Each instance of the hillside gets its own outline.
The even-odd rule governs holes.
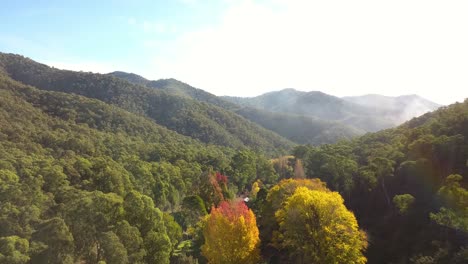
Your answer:
[[[213,166],[219,170],[227,164],[229,159],[221,148],[209,147],[157,125],[151,121],[98,101],[75,95],[38,90],[13,81],[0,75],[0,197],[0,240],[1,248],[0,263],[96,263],[100,253],[96,251],[96,247],[104,247],[107,261],[111,263],[164,263],[168,261],[171,249],[180,238],[174,219],[161,211],[177,206],[200,176],[202,169]]]
[[[117,72],[113,72],[108,74],[109,75],[124,79],[132,83],[145,85],[150,88],[164,91],[170,94],[176,95],[215,105],[219,107],[223,108],[227,110],[232,110],[238,108],[238,106],[228,101],[222,99],[216,96],[201,89],[196,88],[175,79],[162,79],[153,81],[147,80],[140,76],[132,73]]]
[[[235,111],[240,115],[268,129],[273,131],[294,142],[301,144],[307,144],[316,145],[336,143],[341,140],[351,139],[356,137],[365,133],[365,131],[354,128],[350,126],[344,125],[338,122],[331,121],[327,121],[308,116],[304,116],[271,112],[250,107],[244,107]]]
[[[155,124],[153,120],[129,112],[101,101],[74,94],[41,90],[19,83],[0,73],[0,166],[0,263],[97,263],[102,260],[112,263],[164,263],[191,258],[185,252],[196,255],[197,246],[192,246],[192,238],[182,237],[182,226],[186,232],[187,224],[196,225],[197,218],[187,216],[187,212],[196,213],[187,203],[187,199],[200,199],[204,213],[212,205],[214,197],[211,176],[212,171],[221,171],[229,173],[231,182],[223,194],[229,197],[236,195],[236,191],[242,192],[257,179],[270,184],[276,179],[272,166],[263,155],[246,150],[238,151],[228,148],[205,144]],[[242,155],[247,155],[249,159],[239,160]],[[251,174],[247,174],[243,168],[247,168]]]
[[[72,93],[96,99],[116,106],[136,114],[142,115],[155,120],[155,122],[179,133],[212,144],[238,148],[247,147],[269,152],[280,152],[291,148],[293,143],[253,123],[234,113],[213,105],[200,102],[186,97],[178,96],[159,90],[136,85],[115,77],[98,74],[58,70],[36,62],[18,55],[2,54],[0,56],[0,68],[13,79],[36,87],[40,89]]]
[[[367,255],[370,263],[425,263],[428,259],[436,263],[463,263],[468,260],[466,246],[468,242],[468,213],[467,208],[468,188],[468,99],[464,102],[451,105],[411,120],[396,128],[368,134],[352,141],[320,147],[298,147],[295,151],[296,156],[304,159],[305,172],[308,177],[317,177],[325,181],[330,188],[341,193],[348,207],[355,213],[360,224],[367,230],[370,241]]]
[[[324,120],[320,120],[317,118],[303,116],[295,114],[286,114],[263,110],[243,105],[241,101],[239,105],[236,105],[240,102],[230,102],[205,91],[194,87],[174,79],[166,79],[154,81],[147,80],[140,76],[130,73],[114,72],[109,74],[136,84],[143,83],[149,87],[162,90],[172,94],[186,97],[221,107],[227,110],[233,111],[241,116],[298,144],[308,144],[319,145],[329,143],[334,143],[340,140],[352,138],[364,134],[364,131],[336,122]]]
[[[204,143],[161,126],[146,114],[141,115],[120,107],[116,103],[83,96],[60,87],[61,81],[82,77],[87,80],[72,83],[81,94],[100,87],[111,87],[106,90],[127,95],[126,89],[143,90],[151,97],[154,91],[110,77],[99,79],[100,75],[61,71],[48,75],[49,79],[9,69],[10,64],[2,64],[0,76],[0,224],[0,263],[97,263],[102,260],[111,263],[207,263],[201,252],[203,234],[200,221],[219,202],[249,195],[254,199],[249,205],[258,218],[261,256],[265,261],[290,263],[303,248],[276,248],[274,232],[284,232],[285,225],[278,226],[272,206],[279,206],[282,212],[288,208],[275,203],[293,187],[303,185],[322,190],[320,197],[334,196],[358,220],[349,224],[369,245],[364,253],[369,263],[466,263],[468,236],[467,188],[468,184],[468,100],[446,107],[411,120],[395,128],[365,135],[356,139],[318,146],[296,146],[294,156],[279,158],[273,163],[260,153]],[[308,117],[266,112],[242,107],[243,114],[270,124],[287,122],[278,128],[294,136],[295,128],[322,122]],[[5,74],[24,76],[25,80],[43,85],[56,84],[59,91],[40,89],[14,80]],[[318,130],[316,134],[338,133],[342,126],[336,125],[334,131]],[[326,186],[318,180],[290,179],[293,175],[298,177],[319,178]],[[75,78],[60,79],[55,75],[70,74]],[[290,224],[288,231],[308,226]],[[296,215],[299,211],[292,208],[288,215]],[[102,85],[89,85],[89,78],[96,82]],[[328,237],[320,235],[320,241],[326,242]],[[302,123],[286,123],[292,120],[302,120]],[[340,231],[333,238],[341,239]],[[309,250],[314,244],[308,241]],[[113,86],[105,82],[117,82]],[[43,75],[42,71],[31,71]],[[334,248],[342,245],[333,243]]]
[[[343,99],[320,92],[315,91],[311,92],[304,92],[291,89],[286,89],[279,91],[271,92],[255,97],[250,98],[230,97],[221,97],[234,103],[244,106],[256,107],[264,110],[282,113],[309,116],[328,121],[335,121],[369,132],[373,132],[384,129],[394,127],[421,113],[422,109],[418,103],[424,102],[426,107],[423,110],[435,110],[438,105],[422,100],[406,100],[412,97],[402,97],[391,108],[385,107],[387,105],[372,104],[371,98],[368,100],[359,97]]]

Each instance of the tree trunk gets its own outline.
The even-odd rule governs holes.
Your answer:
[[[382,179],[381,181],[381,185],[385,196],[388,206],[392,205],[391,204],[390,198],[389,198],[387,190],[385,184],[383,176],[381,179]]]

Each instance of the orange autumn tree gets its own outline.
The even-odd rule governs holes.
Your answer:
[[[207,259],[209,264],[235,264],[239,263],[252,264],[258,263],[260,259],[259,248],[260,241],[259,236],[259,231],[256,224],[256,219],[254,213],[247,207],[243,201],[222,201],[217,208],[213,207],[210,214],[205,221],[203,232],[205,243],[202,247],[202,253]]]

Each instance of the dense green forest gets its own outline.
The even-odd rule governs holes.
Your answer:
[[[68,71],[54,69],[21,56],[1,53],[0,58],[0,69],[13,79],[40,89],[72,93],[94,98],[136,114],[147,116],[162,125],[181,134],[189,136],[211,144],[235,147],[249,147],[273,153],[290,149],[294,144],[290,141],[245,119],[234,113],[211,104],[203,103],[186,97],[178,96],[159,90],[133,84],[118,78],[107,75]]]
[[[468,99],[463,103],[458,103],[412,120],[397,128],[363,136],[358,139],[333,145],[325,145],[321,147],[302,146],[295,149],[296,157],[303,159],[307,177],[320,178],[332,189],[340,192],[345,199],[347,205],[356,215],[361,226],[368,232],[369,238],[368,258],[370,263],[465,263],[468,259],[468,172]]]
[[[319,145],[329,143],[334,143],[343,139],[351,139],[366,132],[363,130],[359,129],[336,122],[309,116],[281,113],[264,110],[257,107],[239,105],[223,99],[200,89],[195,88],[187,84],[174,79],[165,79],[154,81],[150,81],[138,75],[124,72],[114,72],[109,74],[136,84],[141,84],[151,88],[162,90],[172,94],[186,97],[221,107],[227,110],[232,111],[241,116],[298,144],[306,144]]]
[[[397,264],[468,263],[468,100],[423,115],[395,128],[332,144],[294,146],[290,141],[252,123],[228,109],[206,101],[149,87],[145,80],[132,76],[138,85],[120,79],[129,76],[113,76],[57,70],[16,55],[0,54],[0,263],[175,263],[392,263]]]
[[[277,179],[272,166],[263,155],[247,150],[236,151],[225,147],[210,146],[168,130],[143,117],[138,116],[99,101],[76,95],[40,90],[19,83],[0,75],[0,147],[1,159],[0,164],[1,186],[0,235],[2,242],[0,249],[0,263],[45,263],[72,263],[77,260],[93,263],[104,260],[110,263],[168,263],[171,254],[175,257],[176,246],[182,241],[182,228],[189,217],[181,218],[180,214],[190,208],[193,199],[202,201],[202,208],[209,207],[214,201],[210,175],[213,170],[224,171],[230,174],[232,182],[225,191],[226,198],[240,192],[257,179],[272,183]],[[178,216],[180,225],[173,218]]]

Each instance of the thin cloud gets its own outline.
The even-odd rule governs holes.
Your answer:
[[[388,95],[417,93],[437,102],[449,103],[467,96],[464,92],[468,86],[468,80],[465,76],[468,71],[468,36],[462,33],[467,22],[468,3],[461,1],[446,3],[431,1],[393,1],[389,2],[365,1],[287,1],[277,0],[266,4],[253,1],[230,1],[220,23],[183,34],[160,51],[153,60],[154,71],[159,75],[175,77],[219,95],[226,94],[230,95],[251,96],[272,90],[290,87],[306,90],[320,90],[340,96],[373,93]],[[163,55],[165,48],[178,50],[171,57]]]

